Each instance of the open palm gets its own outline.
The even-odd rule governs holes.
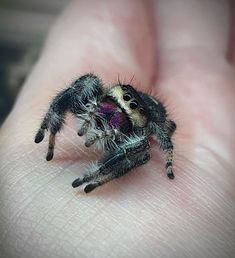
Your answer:
[[[0,212],[0,247],[3,257],[232,257],[235,251],[233,240],[235,239],[235,142],[234,138],[235,124],[235,97],[233,57],[229,32],[230,25],[228,5],[226,1],[173,1],[126,1],[84,1],[72,3],[59,19],[50,34],[41,57],[27,80],[12,112],[1,129]],[[69,118],[57,141],[54,159],[50,162],[45,161],[47,142],[36,146],[33,141],[34,135],[51,98],[75,78],[87,72],[92,72],[100,76],[107,85],[116,82],[118,77],[127,82],[134,76],[132,83],[136,88],[160,97],[166,105],[171,117],[177,124],[177,130],[174,137],[175,149],[175,180],[171,181],[166,177],[162,155],[156,144],[152,145],[151,158],[150,162],[125,176],[101,187],[88,195],[77,189],[71,188],[71,182],[83,172],[84,164],[96,158],[97,153],[83,147],[83,141],[76,134],[75,120]]]

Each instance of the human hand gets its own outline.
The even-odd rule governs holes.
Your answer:
[[[0,248],[2,257],[231,257],[234,252],[235,226],[235,166],[233,157],[235,152],[234,129],[235,92],[234,80],[233,50],[230,35],[229,7],[226,1],[173,1],[158,0],[155,4],[150,1],[74,1],[59,19],[50,34],[40,58],[25,84],[12,112],[1,129],[0,210]],[[88,195],[71,187],[71,182],[82,173],[82,164],[94,159],[96,155],[89,149],[85,149],[81,139],[77,137],[73,119],[69,119],[64,129],[58,137],[54,159],[50,162],[45,161],[47,142],[36,146],[33,142],[35,133],[51,98],[75,78],[87,72],[93,72],[101,77],[106,84],[114,83],[118,76],[128,82],[134,74],[134,83],[136,88],[161,96],[172,118],[177,124],[177,130],[174,138],[175,146],[175,180],[171,181],[166,177],[160,151],[154,145],[150,162],[121,178],[104,185]],[[231,59],[227,59],[228,49]]]

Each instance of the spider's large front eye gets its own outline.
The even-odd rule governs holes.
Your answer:
[[[133,100],[130,104],[130,108],[132,109],[136,109],[138,106],[138,102],[134,101]]]
[[[129,93],[127,93],[123,95],[123,99],[126,101],[129,101],[132,97],[133,96]]]

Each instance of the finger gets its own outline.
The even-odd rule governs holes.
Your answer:
[[[206,49],[214,52],[225,57],[227,52],[229,31],[229,24],[230,20],[229,11],[229,2],[227,1],[210,0],[202,1],[188,0],[190,1],[183,0],[175,1],[171,0],[167,1],[162,0],[158,0],[155,5],[157,29],[158,31],[158,50],[167,52],[170,50],[178,49],[199,48]]]
[[[180,124],[179,128],[183,128],[185,134],[192,132],[196,124],[200,123],[209,130],[220,125],[213,122],[214,118],[218,116],[218,112],[213,107],[219,102],[223,107],[221,112],[226,117],[231,107],[231,92],[233,92],[233,87],[230,82],[233,75],[226,59],[229,34],[229,6],[227,1],[215,1],[211,0],[203,1],[197,1],[193,0],[187,1],[182,0],[178,1],[167,1],[159,0],[155,6],[156,16],[157,38],[157,47],[160,71],[159,72],[158,91],[163,95],[172,109],[178,107],[174,114],[178,117],[183,117],[187,127]],[[225,82],[224,78],[229,78]],[[228,119],[233,120],[229,116]],[[224,109],[225,105],[228,108]]]

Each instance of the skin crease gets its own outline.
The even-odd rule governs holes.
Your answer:
[[[228,2],[219,0],[159,0],[154,3],[150,1],[80,1],[74,2],[66,9],[52,29],[40,58],[28,78],[18,98],[14,108],[1,129],[0,144],[0,241],[1,257],[204,257],[232,257],[235,252],[235,166],[234,162],[235,146],[234,134],[235,128],[235,85],[235,78],[233,58],[227,59],[228,50],[234,54],[234,42],[229,42],[232,24],[230,15],[234,13]],[[83,146],[83,140],[76,135],[76,123],[70,117],[57,139],[54,159],[50,162],[45,161],[47,146],[47,140],[37,146],[33,141],[34,135],[51,98],[75,78],[87,72],[93,72],[101,77],[107,85],[117,81],[118,75],[124,81],[129,81],[134,76],[133,84],[139,89],[159,95],[166,105],[171,117],[177,124],[177,131],[174,137],[175,149],[175,180],[171,181],[166,177],[162,155],[155,143],[152,147],[150,162],[125,176],[109,183],[86,195],[82,189],[72,189],[71,182],[84,172],[84,165],[98,156],[94,151]]]

